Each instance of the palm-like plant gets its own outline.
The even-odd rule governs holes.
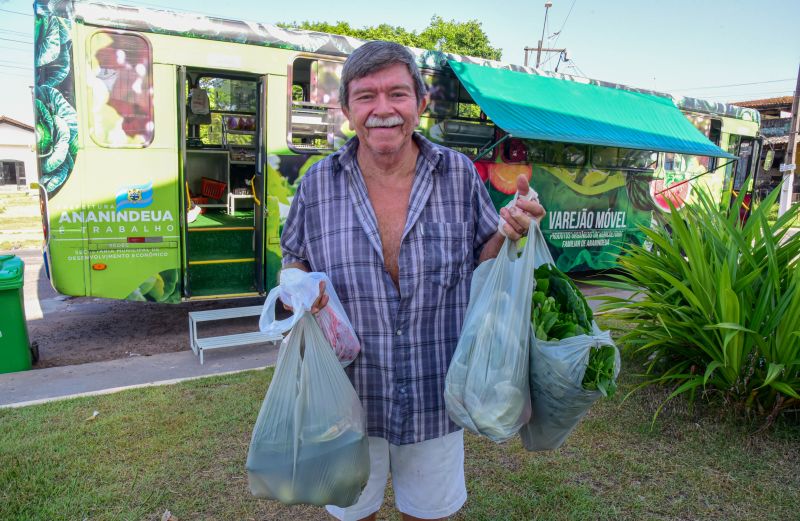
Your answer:
[[[630,298],[604,297],[603,310],[615,310],[620,317],[637,325],[619,340],[626,349],[647,356],[645,380],[637,389],[650,384],[672,384],[675,388],[654,414],[654,422],[665,402],[686,392],[693,401],[698,390],[717,393],[739,412],[764,416],[770,423],[787,407],[800,401],[800,234],[790,236],[790,225],[800,212],[797,205],[772,224],[767,219],[767,213],[778,197],[778,190],[773,191],[761,204],[754,208],[746,222],[742,223],[737,212],[723,209],[701,190],[695,202],[663,216],[666,227],[643,230],[653,247],[631,246],[619,260],[621,270],[603,285],[633,292]],[[742,203],[742,192],[734,209]]]

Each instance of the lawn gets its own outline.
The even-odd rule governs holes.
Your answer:
[[[180,520],[328,519],[322,508],[288,507],[250,497],[244,467],[249,437],[273,369],[269,369],[33,406],[0,410],[0,520],[159,520],[166,509]],[[690,413],[681,399],[666,407],[652,431],[650,425],[652,414],[666,394],[657,388],[636,393],[622,404],[622,398],[633,385],[636,361],[626,360],[617,397],[597,404],[559,451],[527,454],[516,439],[501,446],[473,435],[466,435],[466,469],[470,498],[456,520],[676,520],[680,519],[739,520],[796,520],[800,503],[800,427],[782,423],[766,433],[755,433],[757,426],[741,426],[701,408]],[[379,519],[400,519],[389,507],[383,507]]]
[[[0,193],[0,251],[5,250],[40,247],[43,241],[42,230],[42,221],[40,215],[38,195],[34,192],[25,192],[7,191]]]

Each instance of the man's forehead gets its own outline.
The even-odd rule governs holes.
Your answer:
[[[402,63],[393,63],[371,72],[364,76],[352,80],[353,88],[356,89],[361,86],[366,89],[368,83],[388,81],[394,86],[408,86],[413,88],[414,82],[412,77],[406,65]]]

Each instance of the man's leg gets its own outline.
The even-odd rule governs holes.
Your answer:
[[[442,437],[414,444],[397,446],[389,444],[389,448],[392,480],[395,496],[395,504],[405,520],[443,520],[456,513],[463,505],[467,497],[464,474],[464,456],[463,431],[460,430]]]

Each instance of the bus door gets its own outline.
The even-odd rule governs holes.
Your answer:
[[[257,291],[262,293],[267,289],[265,281],[266,271],[265,253],[266,249],[266,239],[265,226],[267,222],[267,206],[265,198],[266,176],[266,138],[267,120],[266,115],[267,100],[266,96],[267,90],[268,76],[262,76],[259,80],[258,85],[257,110],[259,131],[257,137],[255,160],[255,175],[251,184],[253,199],[255,233],[254,238],[255,270],[255,282]]]
[[[186,102],[180,104],[175,112],[180,114],[183,137],[181,141],[183,162],[181,182],[186,203],[183,207],[185,272],[184,295],[192,299],[206,299],[258,295],[263,289],[262,224],[258,186],[263,184],[259,177],[257,168],[263,123],[263,105],[259,100],[262,79],[257,75],[210,69],[186,68],[180,76],[179,92],[184,93]]]
[[[81,162],[82,201],[79,215],[72,217],[81,220],[87,240],[85,253],[88,287],[87,295],[110,298],[164,302],[180,301],[179,265],[180,259],[179,241],[178,172],[175,103],[175,70],[172,66],[153,63],[151,45],[145,36],[134,33],[86,28],[87,60],[76,66],[76,73],[85,75],[86,83],[79,105],[86,115],[81,131],[84,135]]]
[[[738,156],[732,176],[731,205],[735,204],[736,199],[741,191],[746,191],[741,206],[738,210],[742,223],[746,220],[749,215],[751,206],[753,202],[753,189],[754,183],[753,174],[756,163],[753,157],[759,157],[755,154],[756,144],[755,138],[731,135],[731,144],[736,144],[735,150],[729,148],[732,153]]]

